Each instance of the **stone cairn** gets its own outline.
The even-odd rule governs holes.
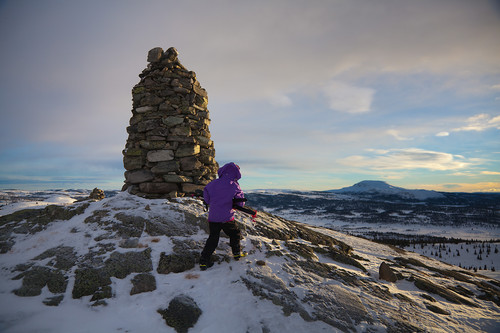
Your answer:
[[[123,154],[123,159],[125,170],[125,184],[122,190],[126,190],[133,194],[150,198],[170,198],[193,193],[201,189],[217,176],[218,165],[215,159],[215,149],[209,130],[209,117],[207,93],[200,85],[194,72],[188,70],[179,62],[177,49],[171,47],[166,51],[158,47],[150,50],[148,54],[148,66],[139,76],[142,80],[132,89],[133,103],[132,116],[127,131],[129,135]]]

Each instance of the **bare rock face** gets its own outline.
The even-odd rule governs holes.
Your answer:
[[[165,51],[158,47],[148,51],[148,67],[138,76],[142,79],[132,90],[133,103],[132,116],[127,131],[129,135],[123,154],[123,159],[125,170],[125,186],[121,189],[144,197],[153,198],[183,196],[201,189],[217,176],[218,165],[214,158],[215,154],[214,144],[210,137],[209,127],[208,95],[197,80],[194,72],[188,70],[179,62],[177,50],[172,47]]]
[[[388,281],[389,282],[395,282],[397,281],[397,277],[394,272],[388,264],[384,262],[382,262],[379,268],[379,279]]]

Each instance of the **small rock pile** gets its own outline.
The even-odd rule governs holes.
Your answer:
[[[105,194],[103,190],[96,188],[95,187],[91,193],[90,192],[89,199],[99,201],[104,199],[105,198]]]
[[[129,135],[123,154],[123,159],[125,170],[125,184],[122,189],[143,197],[154,198],[183,196],[201,189],[217,176],[218,165],[214,158],[216,154],[209,130],[209,117],[207,93],[200,85],[194,72],[188,70],[179,62],[177,50],[172,47],[165,51],[158,47],[148,51],[148,66],[139,76],[142,80],[132,89],[133,103],[132,116],[127,131]]]

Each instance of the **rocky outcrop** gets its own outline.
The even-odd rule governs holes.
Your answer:
[[[129,135],[123,154],[123,162],[126,170],[123,190],[127,190],[131,193],[150,198],[183,196],[201,189],[216,176],[218,165],[214,158],[216,154],[209,130],[208,95],[197,80],[196,74],[180,64],[177,50],[172,47],[165,51],[158,47],[148,51],[148,67],[139,75],[141,80],[132,90],[133,103],[132,116],[127,131]]]
[[[23,234],[34,234],[47,228],[47,225],[51,222],[59,220],[68,220],[77,215],[81,214],[90,205],[86,202],[80,202],[68,207],[53,205],[49,205],[42,209],[24,209],[6,216],[0,216],[0,254],[6,253],[10,251],[15,243],[14,240],[16,235]]]

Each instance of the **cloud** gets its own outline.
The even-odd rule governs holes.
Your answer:
[[[443,82],[453,82],[447,88],[479,86],[490,93],[496,89],[500,65],[499,20],[488,1],[382,0],[361,4],[357,1],[228,1],[180,1],[150,0],[147,4],[137,1],[104,1],[66,2],[48,0],[40,2],[3,1],[0,13],[0,30],[10,32],[1,36],[0,71],[0,149],[33,143],[47,144],[72,145],[67,159],[97,163],[112,156],[97,147],[106,146],[117,151],[114,158],[121,164],[120,152],[128,136],[125,130],[131,114],[131,88],[139,81],[138,74],[147,66],[146,55],[150,48],[175,46],[179,50],[181,63],[194,72],[209,95],[209,107],[214,121],[210,127],[217,149],[217,159],[243,157],[258,160],[263,157],[278,168],[289,166],[317,171],[317,166],[331,165],[341,151],[360,151],[367,146],[385,147],[381,142],[389,138],[381,133],[395,122],[406,123],[411,126],[386,133],[399,140],[421,137],[416,128],[418,114],[412,113],[409,123],[402,110],[422,111],[412,102],[419,100],[423,90],[435,100],[445,101],[439,93]],[[420,127],[433,127],[431,134],[445,128],[426,118]],[[392,150],[365,159],[395,158],[396,152]],[[21,164],[31,165],[34,152],[27,152]],[[381,86],[390,82],[391,87],[401,86],[396,95]],[[325,134],[323,138],[305,134],[315,130]],[[56,173],[63,175],[72,168],[60,168]],[[460,157],[452,156],[451,164],[460,162]],[[410,92],[404,88],[409,81],[413,84]],[[322,112],[326,106],[339,112]],[[303,96],[314,97],[304,102]],[[375,109],[385,111],[377,115]],[[247,130],[246,140],[241,139]]]
[[[292,101],[289,96],[282,94],[274,96],[271,99],[271,104],[278,107],[288,107],[293,105]]]
[[[493,116],[488,114],[482,113],[484,114],[478,114],[467,119],[466,125],[455,129],[452,131],[479,131],[477,132],[483,131],[494,128],[496,129],[500,129],[500,115]]]
[[[445,131],[441,132],[440,132],[435,135],[438,137],[445,137],[450,135],[450,133]]]
[[[424,189],[448,192],[446,191],[459,192],[487,192],[500,193],[500,182],[479,182],[477,183],[459,183],[437,184],[422,184],[418,185],[419,188]]]
[[[438,152],[414,148],[409,148],[405,149],[393,149],[385,151],[373,151],[374,155],[368,156],[354,155],[339,160],[338,162],[344,165],[359,168],[365,168],[379,170],[399,170],[422,169],[426,169],[434,171],[441,171],[462,169],[473,164],[475,161],[468,160],[462,156],[458,155],[453,155],[448,153]]]
[[[408,141],[413,140],[413,138],[405,137],[400,135],[400,131],[392,129],[391,130],[387,130],[386,133],[392,136],[398,140],[401,141]]]
[[[481,174],[486,175],[500,175],[500,172],[490,171],[482,171]]]
[[[375,92],[374,89],[358,87],[336,81],[331,81],[323,88],[323,93],[327,99],[328,105],[332,110],[355,114],[368,112],[371,110],[371,106]]]

